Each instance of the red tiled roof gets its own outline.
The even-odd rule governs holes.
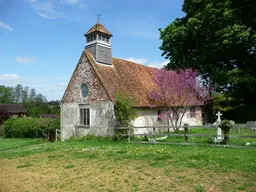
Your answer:
[[[96,31],[98,31],[106,34],[110,36],[112,36],[112,35],[102,24],[98,23],[96,24],[90,29],[89,30],[86,34],[85,32],[85,36]]]
[[[138,64],[128,61],[120,59],[114,58],[112,60],[113,66],[108,66],[97,64],[95,62],[92,55],[87,51],[85,51],[86,55],[87,56],[95,71],[109,95],[112,100],[114,101],[115,96],[118,91],[123,92],[133,97],[136,101],[136,107],[150,107],[151,105],[149,95],[156,86],[153,80],[153,72],[157,69]]]

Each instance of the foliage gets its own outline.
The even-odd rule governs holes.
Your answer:
[[[136,108],[135,110],[136,103],[133,98],[123,93],[118,93],[115,98],[116,103],[115,108],[115,115],[117,120],[116,125],[119,127],[126,127],[130,126],[132,120],[133,120],[137,117]]]
[[[160,118],[167,121],[167,123],[171,123],[172,126],[177,126],[173,129],[178,132],[179,127],[182,123],[182,120],[187,110],[192,106],[198,106],[206,104],[210,99],[207,87],[200,84],[196,77],[197,77],[197,72],[190,69],[186,69],[178,72],[163,70],[155,70],[154,81],[157,86],[150,94],[149,96],[152,101],[152,107],[157,107],[163,109],[159,117]]]
[[[225,120],[221,121],[219,125],[222,130],[224,134],[224,138],[223,143],[226,144],[229,142],[229,132],[231,129],[233,124],[232,121],[228,120]]]
[[[190,68],[197,69],[205,82],[214,85],[215,91],[227,93],[239,103],[244,103],[255,104],[256,90],[255,84],[256,82],[256,48],[256,4],[255,0],[247,0],[243,1],[239,0],[185,0],[182,9],[185,14],[183,18],[178,18],[170,24],[164,29],[160,29],[160,37],[163,41],[160,48],[163,52],[163,55],[171,61],[166,67],[169,69],[177,69]]]
[[[46,98],[41,93],[37,94],[35,89],[31,89],[27,86],[23,87],[22,85],[18,84],[17,86],[13,87],[0,86],[0,103],[5,104],[21,103],[25,106],[26,110],[27,108],[28,116],[34,117],[38,117],[41,114],[60,114],[60,112],[59,101],[51,101],[47,102]]]
[[[60,123],[59,119],[36,118],[35,118],[11,118],[4,122],[4,131],[3,133],[4,137],[23,138],[40,138],[47,137],[48,133],[51,132],[55,131],[56,129],[60,129]]]
[[[131,126],[131,122],[137,117],[137,113],[135,108],[136,104],[136,103],[133,98],[124,93],[118,92],[115,98],[116,103],[115,106],[116,128],[117,127],[127,127]],[[115,138],[113,139],[117,140],[122,139],[127,137],[120,136],[123,134],[127,134],[128,133],[127,130],[117,130],[115,134]]]
[[[221,121],[220,125],[219,125],[221,129],[222,129],[224,133],[229,133],[230,129],[231,131],[232,126],[232,122],[229,120],[224,120],[222,121]]]
[[[0,85],[0,103],[12,103],[13,101],[13,88],[11,87],[6,87],[2,85]]]

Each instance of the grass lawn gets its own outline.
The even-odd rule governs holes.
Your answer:
[[[202,135],[199,137],[193,136],[189,136],[188,139],[188,143],[193,143],[210,144],[214,144],[213,139],[213,137],[216,137],[217,132],[217,128],[190,128],[188,132],[188,134],[195,134]],[[256,136],[256,131],[253,131],[247,128],[242,128],[240,129],[232,129],[231,128],[229,136],[230,134],[229,144],[232,145],[238,145],[245,146],[246,142],[249,142],[255,146],[256,146],[256,138],[232,138],[232,136]],[[170,135],[167,138],[163,140],[159,140],[158,142],[169,142],[184,143],[184,131],[177,131],[179,132],[159,133],[163,135],[162,136],[158,136],[156,137],[161,137],[168,134]],[[145,140],[145,138],[143,137],[135,137],[131,140],[136,141]],[[172,136],[172,134],[182,134],[182,136]],[[148,139],[153,139],[153,136],[149,136]]]
[[[46,142],[39,139],[13,139],[11,138],[5,139],[2,137],[0,137],[0,151],[6,150],[9,149],[18,148],[30,145],[37,144],[41,143],[42,142]]]
[[[6,145],[0,152],[0,192],[10,192],[17,191],[26,192],[54,191],[105,191],[167,191],[193,191],[197,192],[210,191],[214,192],[221,191],[256,191],[256,149],[236,149],[189,146],[157,145],[144,145],[132,144],[125,142],[115,142],[104,140],[99,141],[95,140],[74,140],[63,142],[48,143],[39,141],[29,143],[28,140],[16,139],[9,140],[7,139],[0,139],[0,146]],[[21,147],[13,148],[19,145]]]

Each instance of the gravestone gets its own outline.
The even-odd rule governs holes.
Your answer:
[[[220,122],[221,124],[221,117],[222,115],[219,110],[218,113],[216,115],[218,118],[216,122],[217,122],[217,140],[218,142],[222,140],[222,131],[220,127],[219,126]]]
[[[248,121],[247,124],[248,128],[252,129],[250,130],[255,130],[256,132],[256,122],[254,121]]]

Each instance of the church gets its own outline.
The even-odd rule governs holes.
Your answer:
[[[62,140],[72,137],[81,137],[89,134],[103,136],[114,134],[115,120],[114,106],[115,104],[115,95],[119,92],[129,93],[136,102],[136,109],[138,117],[132,122],[133,126],[151,126],[158,121],[159,108],[152,108],[152,103],[150,102],[149,95],[155,85],[153,81],[153,71],[158,69],[149,67],[125,60],[112,57],[112,52],[111,39],[112,35],[101,23],[96,23],[85,35],[86,41],[86,45],[83,51],[76,67],[73,73],[63,96],[61,104],[61,136]],[[202,106],[192,106],[184,116],[183,123],[189,123],[189,125],[202,125]],[[142,133],[147,130],[139,129],[134,131]]]

